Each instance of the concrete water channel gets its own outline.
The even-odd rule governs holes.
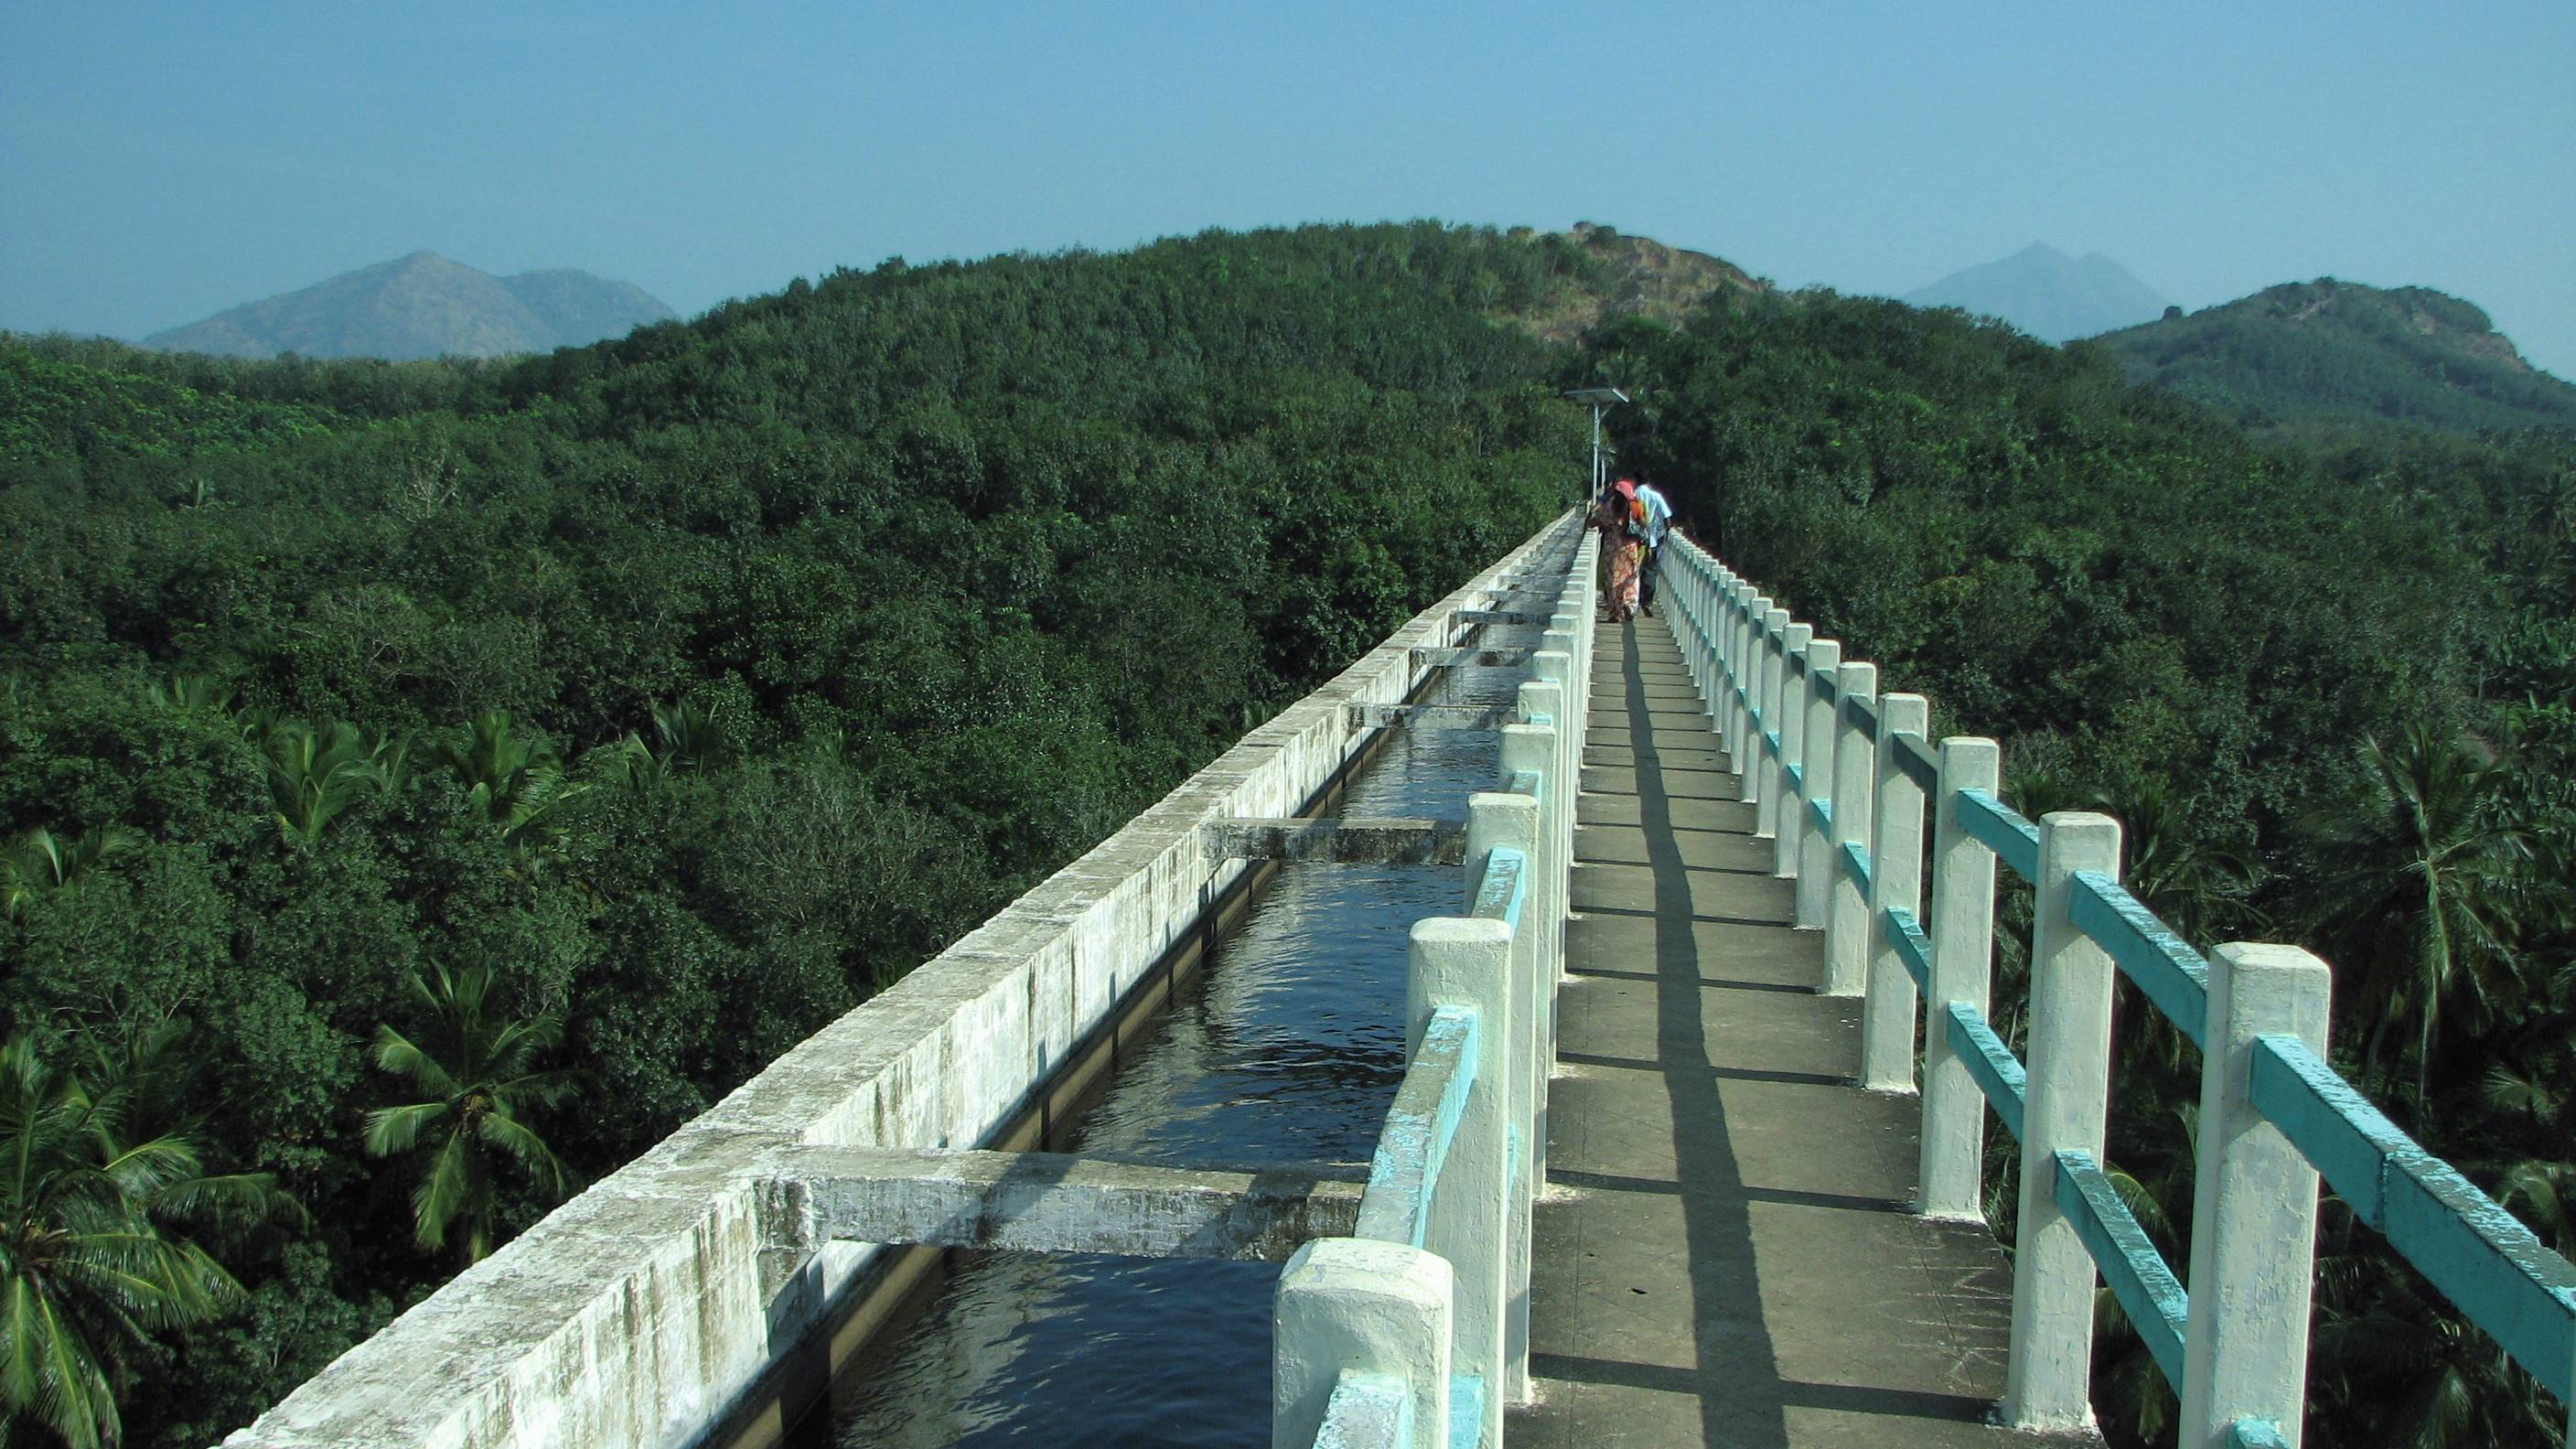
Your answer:
[[[1055,1445],[1240,1446],[1269,1440],[1272,1314],[1279,1264],[958,1252],[912,1323],[861,1350],[787,1442],[805,1449],[916,1449],[1039,1439]],[[1177,1160],[1366,1162],[1403,1073],[1407,935],[1415,920],[1464,910],[1465,880],[1458,866],[1352,864],[1287,860],[1154,1027],[1130,1046],[1097,1101],[1046,1145],[1052,1150]],[[1500,736],[1491,728],[1391,728],[1384,748],[1345,779],[1337,816],[1463,818],[1470,793],[1495,788]],[[1423,703],[1488,707],[1509,702],[1527,666],[1466,663],[1441,671]],[[1535,646],[1539,627],[1495,624],[1481,630],[1480,645]]]

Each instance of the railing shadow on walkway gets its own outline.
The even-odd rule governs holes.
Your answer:
[[[1763,1319],[1749,1202],[1707,1040],[1690,876],[1674,834],[1672,798],[1660,768],[1636,770],[1640,822],[1655,890],[1653,947],[1657,1000],[1657,1056],[1670,1098],[1676,1173],[1690,1255],[1696,1369],[1689,1389],[1699,1400],[1705,1442],[1785,1449],[1789,1442],[1776,1353]],[[1638,634],[1632,629],[1622,639],[1634,757],[1643,763],[1656,743],[1656,729],[1646,695]]]

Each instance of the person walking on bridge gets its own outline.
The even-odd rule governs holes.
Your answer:
[[[1637,613],[1645,534],[1644,516],[1632,480],[1620,479],[1605,493],[1595,523],[1603,535],[1602,555],[1608,572],[1608,585],[1604,596],[1609,622],[1622,623],[1633,619]]]
[[[1639,574],[1641,612],[1649,616],[1654,614],[1658,568],[1666,538],[1671,528],[1672,510],[1665,496],[1650,484],[1636,483],[1635,497],[1644,522],[1643,552]]]

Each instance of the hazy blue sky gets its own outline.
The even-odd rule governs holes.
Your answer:
[[[2110,255],[2169,297],[2195,307],[2314,275],[2436,286],[2482,303],[2539,364],[2576,379],[2576,4],[2179,4],[1119,4],[451,4],[433,6],[13,4],[0,9],[0,326],[140,334],[423,247],[498,273],[567,265],[638,283],[685,312],[844,264],[1129,243],[1204,227],[1421,216],[1556,228],[1588,218],[1726,257],[1778,281],[1893,294],[2037,241]]]

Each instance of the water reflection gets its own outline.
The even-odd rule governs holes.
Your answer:
[[[1268,1441],[1270,1306],[1278,1265],[996,1255],[969,1260],[900,1343],[870,1353],[834,1388],[829,1423],[810,1423],[797,1436],[803,1444],[910,1449],[1034,1440],[1070,1446],[1238,1446]],[[1060,1148],[1224,1162],[1366,1159],[1402,1073],[1406,942],[1414,920],[1463,909],[1463,874],[1454,868],[1288,865],[1101,1099]],[[1499,740],[1493,732],[1424,732],[1400,736],[1352,783],[1341,809],[1351,815],[1464,817],[1468,793],[1494,788]],[[1449,670],[1432,701],[1467,704],[1509,701],[1525,669],[1473,667]],[[1488,631],[1490,644],[1532,644],[1537,630]]]

